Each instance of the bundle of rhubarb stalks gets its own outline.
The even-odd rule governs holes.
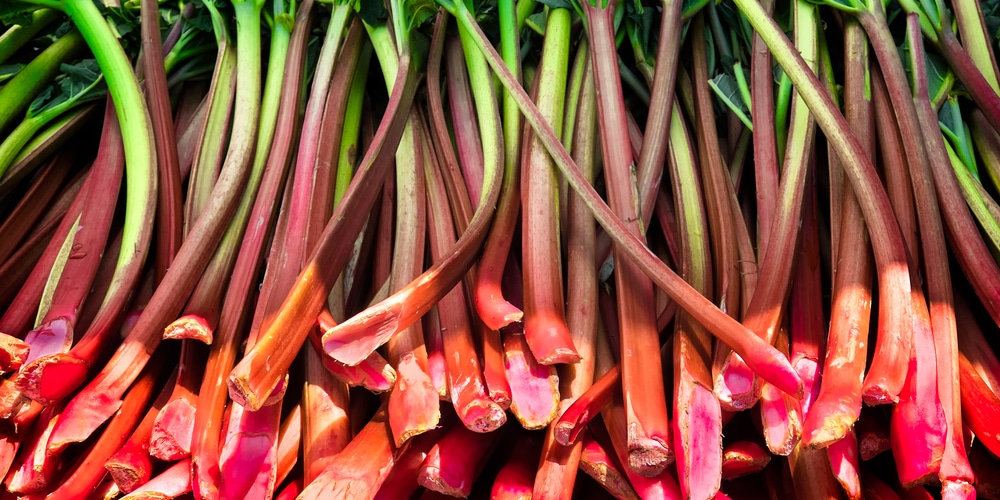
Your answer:
[[[1000,495],[1000,77],[995,58],[1000,2],[969,0],[190,0],[8,0],[0,9],[0,499],[149,498],[248,499],[562,498],[997,499]]]

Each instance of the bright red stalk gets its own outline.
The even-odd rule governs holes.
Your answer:
[[[834,476],[840,484],[849,499],[854,500],[859,500],[861,496],[860,470],[858,444],[855,434],[852,429],[845,437],[829,445],[826,450]]]
[[[451,496],[467,498],[471,492],[473,485],[489,459],[504,432],[478,433],[456,424],[430,449],[418,472],[417,483],[424,487]]]
[[[757,473],[763,470],[771,460],[771,456],[768,451],[755,443],[750,441],[735,441],[723,448],[722,479],[731,480],[743,476]]]
[[[581,440],[582,452],[580,460],[580,469],[593,479],[615,498],[621,500],[639,500],[624,473],[620,463],[614,455],[608,453],[588,431]]]
[[[123,497],[123,500],[147,500],[179,497],[191,492],[191,461],[186,459],[174,464],[138,489]]]

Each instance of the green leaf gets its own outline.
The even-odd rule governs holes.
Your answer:
[[[381,1],[362,1],[355,4],[356,11],[361,20],[370,26],[375,26],[384,22],[388,19],[389,12],[384,6]]]
[[[721,72],[708,82],[710,86],[725,106],[732,110],[748,129],[752,130],[752,123],[750,117],[750,111],[744,100],[735,77]]]
[[[87,59],[73,65],[65,64],[61,66],[63,74],[56,82],[46,88],[30,105],[27,113],[27,117],[33,117],[59,106],[70,106],[97,98],[105,94],[104,88],[98,88],[103,78],[97,63],[95,59]]]
[[[709,0],[683,0],[682,11],[682,19],[688,19],[692,17],[696,14],[703,8],[707,5]]]
[[[14,64],[0,65],[0,82],[6,81],[13,77],[23,69],[25,65],[20,63]]]
[[[956,97],[950,97],[945,102],[938,114],[940,128],[972,176],[979,182],[979,175],[973,145],[968,127],[962,118],[961,110]]]
[[[547,6],[551,8],[560,8],[573,9],[574,7],[572,2],[568,0],[536,0],[536,2]]]
[[[18,0],[5,0],[0,3],[0,23],[6,26],[19,25],[27,25],[31,23],[32,19],[32,13],[40,7],[34,4]]]

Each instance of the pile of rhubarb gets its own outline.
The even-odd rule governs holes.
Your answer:
[[[0,499],[150,498],[247,499],[565,498],[1000,499],[1000,74],[997,64],[999,0],[130,0],[5,0],[0,9]]]

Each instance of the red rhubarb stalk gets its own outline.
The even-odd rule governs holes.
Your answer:
[[[476,433],[463,426],[455,425],[432,447],[421,465],[417,478],[417,483],[428,489],[455,497],[468,498],[474,484],[505,432]]]
[[[191,461],[186,459],[175,463],[139,488],[121,498],[131,500],[145,500],[177,498],[191,492],[191,476],[190,471]]]
[[[615,498],[619,500],[635,500],[639,498],[633,490],[628,478],[623,471],[620,463],[614,455],[607,452],[598,441],[588,432],[582,438],[582,450],[580,462],[580,469],[593,479]]]
[[[743,476],[757,473],[763,471],[771,459],[770,452],[751,441],[734,441],[723,448],[722,478],[726,480],[732,480]]]
[[[477,26],[470,12],[460,3],[445,3],[446,8],[457,16],[460,23],[477,34],[473,40],[479,50],[487,56],[487,61],[499,77],[505,89],[510,92],[549,152],[573,189],[581,196],[598,221],[606,228],[611,228],[616,242],[628,256],[650,275],[652,279],[696,319],[740,354],[761,377],[774,383],[784,391],[793,394],[800,394],[801,383],[785,357],[744,328],[685,283],[653,254],[644,245],[610,209],[587,181],[526,94],[503,64],[495,50],[486,41],[485,35]]]
[[[665,395],[661,373],[658,334],[656,330],[652,282],[624,252],[619,245],[615,245],[615,275],[621,336],[622,390],[624,397],[625,421],[620,429],[627,429],[628,468],[645,476],[654,477],[661,475],[672,460]],[[598,114],[602,129],[601,140],[605,174],[610,205],[615,214],[627,222],[628,232],[642,240],[643,231],[631,182],[633,161],[628,139],[623,135],[627,131],[621,82],[614,50],[613,4],[602,8],[594,7],[588,2],[584,6],[588,27],[588,36],[598,97]]]

